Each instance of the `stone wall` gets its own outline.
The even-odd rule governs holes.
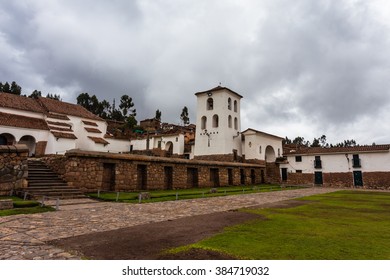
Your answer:
[[[6,146],[2,145],[0,148],[0,195],[10,195],[11,190],[20,189],[26,186],[25,180],[28,174],[27,159],[29,151],[27,145],[18,145]]]
[[[244,170],[246,184],[257,184],[261,183],[261,174],[265,172],[264,166],[253,164],[248,164],[229,162],[206,161],[144,156],[128,154],[118,154],[90,152],[74,150],[66,153],[66,156],[54,156],[43,158],[47,165],[55,171],[61,174],[70,186],[77,187],[84,191],[96,191],[97,189],[114,191],[137,190],[166,189],[177,189],[197,187],[208,187],[234,185],[241,185],[241,174]]]
[[[281,183],[281,178],[279,165],[276,163],[266,163],[266,172],[267,170],[266,177],[266,183],[270,183],[277,184]]]
[[[291,185],[313,185],[314,183],[314,174],[304,173],[288,173],[287,177],[287,181],[283,181],[284,184]]]
[[[390,172],[365,172],[367,173],[363,173],[363,181],[364,185],[366,188],[375,189],[385,189],[390,190]]]
[[[353,187],[354,184],[353,179],[353,174],[350,172],[342,172],[338,173],[323,173],[323,185],[326,187],[333,187],[338,188],[349,187]],[[314,180],[314,175],[313,177],[313,182]]]
[[[217,154],[215,155],[209,155],[195,156],[194,159],[197,160],[213,161],[228,162],[245,162],[244,158],[239,156],[236,156],[235,158],[234,154]]]
[[[362,172],[363,182],[363,188],[370,189],[385,189],[390,190],[390,172]],[[326,187],[339,188],[354,188],[353,172],[342,172],[338,173],[323,173],[323,182],[322,186]],[[299,185],[314,185],[314,174],[306,173],[288,173],[287,177],[287,181],[283,181],[284,184]]]

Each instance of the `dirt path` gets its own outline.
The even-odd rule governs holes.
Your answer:
[[[203,215],[195,216],[162,222],[154,223],[98,233],[87,234],[80,236],[51,241],[50,244],[57,246],[67,251],[71,251],[90,259],[114,260],[133,259],[163,259],[170,258],[170,255],[161,256],[164,250],[180,246],[194,243],[222,231],[225,227],[246,222],[246,221],[260,218],[259,215],[235,211],[230,211]],[[229,257],[218,254],[194,250],[190,255],[186,254],[182,255],[183,258],[200,259],[208,258],[224,259]],[[175,259],[180,258],[176,255]]]

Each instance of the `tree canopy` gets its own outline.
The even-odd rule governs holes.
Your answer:
[[[182,110],[182,114],[181,112],[180,118],[183,124],[184,125],[188,125],[190,122],[189,116],[188,109],[185,105],[183,109]]]
[[[327,143],[327,140],[325,135],[320,136],[322,137],[314,138],[312,142],[308,141],[305,140],[304,137],[298,136],[296,137],[292,140],[290,139],[286,136],[284,140],[283,139],[283,144],[291,144],[299,146],[312,147],[321,147],[325,148],[334,147],[351,147],[358,146],[358,145],[354,139],[352,139],[342,140],[344,141],[339,143],[333,144]]]

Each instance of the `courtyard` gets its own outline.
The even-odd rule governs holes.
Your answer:
[[[232,258],[228,254],[212,253],[219,248],[217,244],[212,242],[214,238],[224,238],[222,233],[225,227],[229,227],[229,232],[240,240],[235,246],[244,247],[249,245],[237,245],[245,235],[230,230],[230,226],[242,231],[239,227],[264,219],[268,219],[276,204],[280,208],[279,212],[292,211],[300,206],[309,202],[318,196],[339,191],[334,189],[326,188],[308,188],[301,189],[249,194],[139,204],[104,202],[98,202],[91,200],[81,201],[77,204],[62,205],[59,211],[27,215],[0,217],[0,259],[23,259],[27,260],[50,259],[156,259],[160,258],[197,259],[217,259]],[[172,255],[163,255],[167,251],[178,247],[182,247]],[[236,252],[234,248],[229,252],[235,252],[234,256],[246,256],[241,252]],[[340,206],[330,202],[329,207]],[[388,209],[388,201],[382,204]],[[301,213],[305,220],[309,216]],[[210,251],[202,250],[205,248],[214,249]],[[333,213],[332,219],[338,218]],[[358,216],[355,224],[359,224]],[[362,215],[358,210],[357,216]],[[274,236],[280,235],[275,231]],[[310,219],[316,219],[313,215]]]

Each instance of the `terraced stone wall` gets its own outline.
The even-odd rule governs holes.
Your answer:
[[[62,175],[69,185],[82,189],[84,191],[109,190],[113,191],[136,190],[167,189],[178,189],[198,187],[209,187],[248,184],[258,184],[262,182],[261,174],[265,172],[265,166],[256,164],[249,164],[229,162],[206,161],[156,157],[151,157],[138,155],[105,153],[78,151],[69,151],[65,156],[59,157],[53,157],[45,159],[46,163],[55,171],[62,170]]]
[[[0,195],[9,195],[12,190],[20,189],[26,186],[25,180],[28,174],[27,159],[29,151],[27,145],[14,145],[10,146],[6,145],[0,145]]]

